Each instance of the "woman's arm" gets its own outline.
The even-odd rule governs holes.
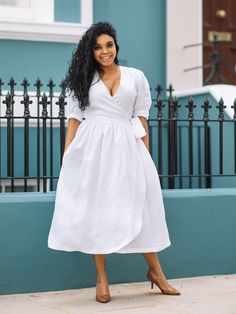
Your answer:
[[[147,120],[145,117],[139,116],[139,117],[144,128],[146,132],[146,135],[143,137],[142,138],[143,141],[148,151],[149,151],[149,130]]]
[[[79,126],[81,122],[78,120],[74,118],[69,118],[68,123],[66,134],[65,144],[64,151],[64,153],[72,141],[75,136],[77,129]]]

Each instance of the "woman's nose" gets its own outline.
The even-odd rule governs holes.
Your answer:
[[[107,47],[103,47],[102,49],[102,53],[106,53],[108,51]]]

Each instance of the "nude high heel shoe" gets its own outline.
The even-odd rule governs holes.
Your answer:
[[[110,295],[109,290],[108,288],[108,292],[105,294],[98,294],[96,291],[96,301],[98,302],[105,303],[109,302],[111,298]],[[96,290],[98,290],[98,285],[101,283],[97,282],[96,286]]]
[[[153,285],[155,284],[161,291],[163,295],[180,295],[181,293],[177,290],[174,288],[173,289],[175,290],[166,290],[162,288],[161,287],[157,280],[155,280],[150,270],[148,270],[147,274],[147,278],[151,283],[151,289],[153,289]]]

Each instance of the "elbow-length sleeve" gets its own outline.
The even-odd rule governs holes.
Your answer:
[[[133,117],[141,116],[146,118],[147,120],[149,116],[149,112],[152,102],[149,84],[147,80],[147,79],[142,71],[138,71],[136,81],[136,87],[137,93],[134,105],[133,112]]]
[[[73,99],[73,93],[66,98],[67,106],[68,106],[67,109],[68,115],[67,113],[67,118],[69,121],[69,118],[74,118],[80,121],[80,123],[83,119],[83,114],[80,108],[79,107],[79,103],[78,101]]]

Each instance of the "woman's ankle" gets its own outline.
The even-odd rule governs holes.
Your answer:
[[[153,268],[149,268],[153,276],[154,276],[158,278],[166,280],[166,278],[162,270],[161,269]]]
[[[97,283],[108,283],[107,277],[106,274],[101,274],[103,275],[97,275]]]

